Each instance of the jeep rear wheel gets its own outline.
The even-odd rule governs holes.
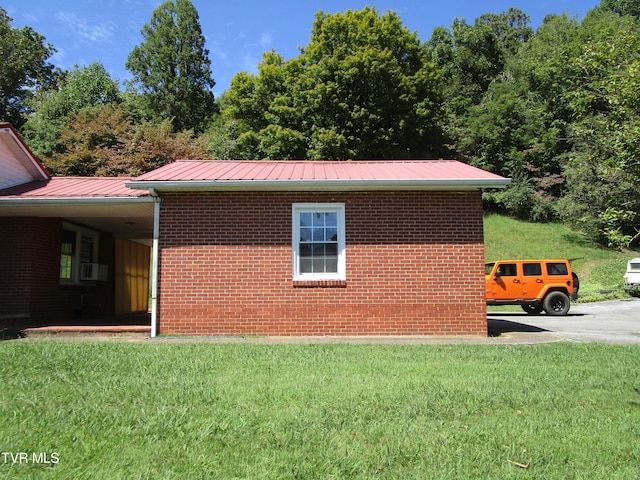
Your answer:
[[[570,302],[569,297],[564,293],[559,291],[550,292],[544,299],[543,304],[544,311],[549,315],[565,315],[568,313],[570,306]]]
[[[540,314],[543,310],[543,308],[541,305],[529,304],[525,304],[521,305],[521,307],[527,314],[536,315]]]

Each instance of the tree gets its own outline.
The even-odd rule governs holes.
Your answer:
[[[36,155],[50,158],[54,153],[63,151],[64,145],[59,138],[70,114],[77,114],[82,108],[122,101],[117,80],[113,80],[100,63],[93,63],[87,67],[81,68],[76,67],[60,76],[56,88],[38,90],[29,104],[32,111],[21,131],[27,142]]]
[[[57,175],[100,176],[136,176],[174,161],[178,158],[187,159],[209,159],[208,149],[204,139],[194,139],[191,131],[174,133],[168,119],[158,124],[147,122],[135,123],[130,115],[123,109],[123,104],[108,103],[83,108],[76,114],[70,115],[61,135],[61,143],[65,146],[63,151],[43,160],[45,165],[50,172]]]
[[[513,187],[494,197],[503,202],[507,212],[531,220],[548,220],[555,216],[551,205],[561,195],[564,181],[562,158],[569,148],[566,130],[572,116],[561,96],[575,81],[575,68],[565,60],[579,54],[581,44],[580,23],[567,16],[549,18],[527,42],[522,44],[515,55],[507,60],[503,70],[488,87],[479,103],[470,107],[460,119],[458,128],[453,131],[457,151],[472,164],[515,179]],[[530,204],[522,205],[527,197]],[[519,205],[515,210],[508,205]]]
[[[635,17],[636,19],[640,18],[640,0],[601,0],[599,10],[603,12],[611,12],[622,16],[625,15],[629,15]]]
[[[502,47],[503,57],[507,59],[515,55],[518,51],[521,45],[527,42],[533,35],[533,29],[529,26],[530,18],[518,8],[511,8],[500,14],[487,13],[482,15],[475,20],[475,26],[483,25],[488,26],[493,32]]]
[[[47,86],[54,82],[56,75],[53,65],[46,61],[56,51],[50,44],[44,44],[45,38],[29,27],[25,27],[21,29],[12,28],[11,24],[12,20],[0,6],[0,72],[0,121],[11,122],[14,126],[19,127],[24,123],[28,109],[27,102],[36,89]]]
[[[584,82],[582,88],[567,92],[566,96],[574,112],[576,121],[571,125],[571,133],[574,138],[574,145],[567,168],[567,191],[560,205],[561,211],[570,221],[613,247],[626,247],[635,236],[636,243],[640,237],[640,193],[637,188],[640,183],[640,103],[637,93],[640,89],[640,31],[628,25],[626,28],[586,44],[583,54],[573,61],[581,71]]]
[[[440,145],[441,136],[437,125],[440,113],[440,83],[435,67],[429,62],[426,48],[414,33],[410,33],[393,11],[380,16],[374,8],[366,8],[360,11],[348,11],[343,14],[317,13],[310,41],[297,58],[287,61],[274,52],[265,53],[257,75],[237,74],[226,96],[222,113],[226,121],[235,121],[235,153],[238,158],[296,158],[319,159],[405,158],[433,155]]]
[[[131,86],[140,90],[146,99],[150,117],[161,120],[170,118],[174,131],[192,129],[196,132],[202,132],[207,126],[216,110],[212,90],[215,83],[211,76],[210,62],[199,22],[198,13],[190,0],[176,0],[163,3],[153,13],[150,23],[145,25],[142,30],[144,41],[133,49],[126,63],[126,67],[133,75]]]
[[[463,115],[470,106],[478,104],[489,86],[504,69],[506,61],[517,53],[521,45],[528,41],[533,32],[528,25],[530,19],[521,10],[512,8],[500,14],[484,14],[477,18],[474,24],[470,25],[462,18],[455,18],[450,28],[436,27],[427,43],[431,50],[431,59],[442,71],[445,87],[444,93],[447,111],[456,115]]]

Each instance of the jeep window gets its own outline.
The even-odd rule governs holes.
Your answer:
[[[523,272],[525,276],[541,276],[542,274],[542,268],[540,263],[524,263],[523,266]]]
[[[517,268],[516,264],[500,264],[498,268],[497,275],[506,276],[517,276]]]
[[[561,276],[568,275],[568,271],[567,266],[565,263],[559,263],[549,262],[547,265],[547,271],[548,275],[557,276]]]
[[[485,266],[485,275],[490,275],[492,271],[495,264],[496,263],[486,263]]]

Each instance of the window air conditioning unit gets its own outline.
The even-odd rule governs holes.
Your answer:
[[[107,281],[108,266],[106,265],[96,263],[81,263],[80,280],[83,281]]]

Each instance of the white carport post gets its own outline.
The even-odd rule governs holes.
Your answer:
[[[153,232],[151,276],[152,277],[151,294],[151,338],[154,338],[157,334],[158,297],[159,259],[159,234],[160,206],[161,200],[154,188],[150,188],[149,192],[153,199],[154,203],[154,223]]]

